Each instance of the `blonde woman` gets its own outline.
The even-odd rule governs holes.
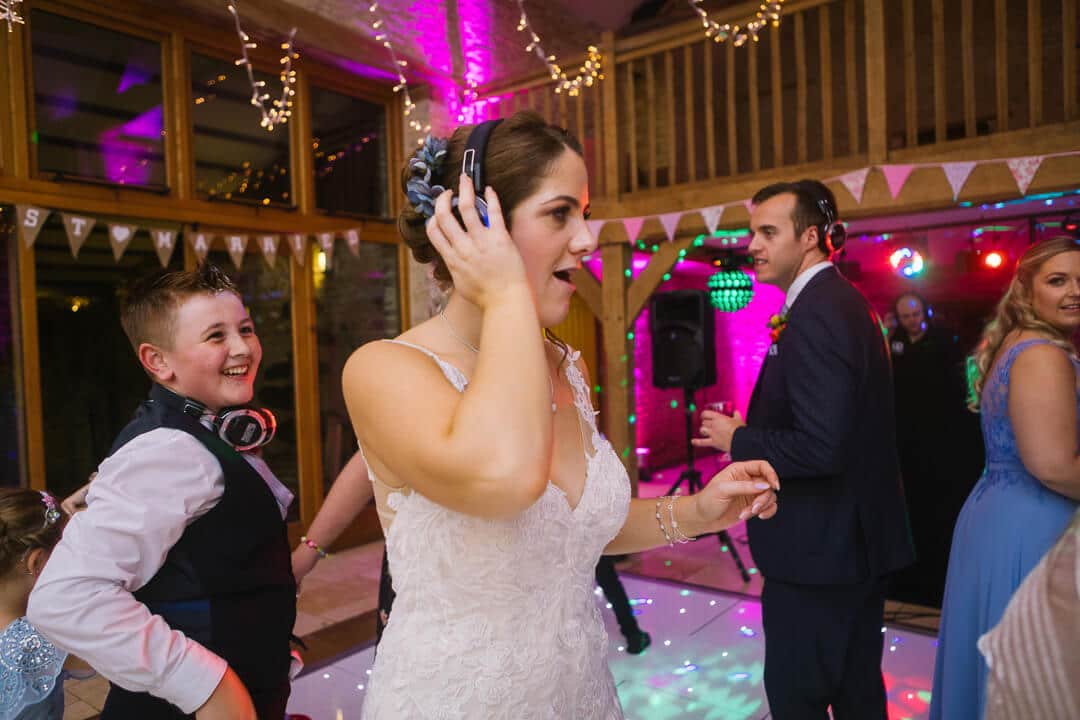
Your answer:
[[[979,718],[985,704],[987,667],[976,646],[979,637],[997,624],[1014,592],[1067,527],[1080,499],[1080,421],[1078,417],[1078,375],[1080,364],[1072,338],[1080,326],[1080,244],[1069,238],[1057,238],[1032,246],[1019,261],[1015,275],[974,355],[978,371],[975,387],[986,447],[987,467],[962,509],[953,536],[939,639],[930,719]]]

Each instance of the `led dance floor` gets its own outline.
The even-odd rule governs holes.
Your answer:
[[[641,627],[652,636],[652,646],[639,656],[628,655],[623,648],[623,638],[600,590],[595,590],[610,638],[609,660],[627,720],[765,720],[770,717],[762,683],[764,652],[760,603],[755,599],[627,575],[621,576],[633,603]],[[934,637],[886,626],[883,668],[889,697],[889,720],[919,720],[927,717],[936,643]],[[306,714],[314,720],[354,720],[358,717],[374,652],[369,646],[295,681],[288,712]]]

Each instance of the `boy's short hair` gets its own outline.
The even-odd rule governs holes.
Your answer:
[[[193,295],[229,292],[240,295],[236,286],[228,276],[214,264],[206,262],[193,271],[162,271],[135,281],[130,287],[121,307],[120,320],[124,331],[136,352],[143,342],[171,350],[175,337],[175,312],[182,302]]]

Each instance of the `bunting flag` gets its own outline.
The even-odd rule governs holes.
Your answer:
[[[287,240],[291,250],[293,257],[301,267],[305,264],[306,246],[306,235],[301,233],[293,233],[287,235]]]
[[[710,207],[703,208],[700,213],[706,225],[709,234],[714,234],[726,208],[725,204]]]
[[[1033,180],[1043,160],[1043,156],[1030,156],[1032,157],[1014,158],[1006,161],[1009,168],[1016,182],[1021,195],[1026,195],[1028,188]]]
[[[17,205],[16,210],[19,232],[26,247],[31,247],[35,241],[51,211],[50,210],[27,205]]]
[[[861,204],[870,167],[858,170],[847,173],[839,178],[841,182],[854,198],[857,204]]]
[[[627,234],[628,242],[632,245],[635,243],[639,235],[645,219],[644,217],[632,217],[628,218],[623,218],[622,221]]]
[[[274,268],[276,261],[276,257],[279,240],[279,235],[259,235],[257,239],[259,246],[262,251],[264,259],[270,268]]]
[[[360,229],[350,229],[345,231],[344,235],[348,249],[354,256],[359,257],[360,237]]]
[[[225,236],[225,240],[226,248],[237,270],[240,270],[249,240],[249,236],[245,234],[230,234]]]
[[[133,238],[137,230],[136,225],[121,223],[107,223],[109,240],[115,260],[119,261]]]
[[[96,223],[96,219],[89,217],[66,213],[61,213],[61,217],[68,237],[73,257],[77,259],[80,250]]]
[[[329,270],[332,266],[332,260],[334,245],[335,233],[331,232],[323,232],[316,235],[320,247],[324,253],[325,261],[325,268]]]
[[[597,220],[587,220],[586,224],[593,238],[598,240],[600,232],[607,221],[602,219]]]
[[[903,165],[887,165],[879,166],[879,169],[883,172],[893,200],[897,198],[899,194],[915,167],[911,164]]]
[[[941,166],[953,192],[953,200],[956,201],[960,192],[966,183],[977,162],[971,161],[957,162],[943,163]]]
[[[680,219],[683,214],[681,211],[659,215],[659,219],[669,242],[673,241],[674,235]]]
[[[199,262],[203,262],[208,254],[213,239],[213,235],[209,233],[200,231],[193,231],[186,233],[193,250]]]
[[[741,201],[745,208],[748,215],[752,215],[753,202],[752,198]]]
[[[168,266],[172,256],[175,247],[176,235],[176,231],[170,229],[152,228],[150,231],[156,253],[163,268]]]

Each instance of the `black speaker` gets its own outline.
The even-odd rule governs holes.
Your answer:
[[[697,389],[716,383],[714,313],[706,290],[682,290],[673,292],[654,294],[650,302],[650,321],[653,385],[659,388],[679,387]]]

